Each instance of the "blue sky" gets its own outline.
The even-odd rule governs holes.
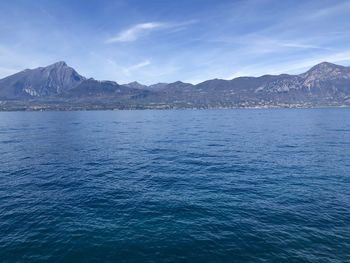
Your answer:
[[[230,79],[239,76],[257,76],[265,74],[299,73],[320,62],[327,61],[350,66],[350,1],[322,0],[308,1],[288,0],[284,1],[264,0],[229,1],[223,0],[117,0],[113,1],[101,0],[2,0],[0,4],[0,78],[23,69],[47,65],[57,61],[65,61],[82,75],[101,80],[113,80],[119,83],[127,83],[135,80],[147,84],[162,82],[171,82],[179,80],[195,83],[214,78]]]

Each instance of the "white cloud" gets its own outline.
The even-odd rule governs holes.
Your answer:
[[[350,11],[350,2],[348,1],[347,1],[337,4],[332,3],[332,5],[324,7],[325,8],[317,10],[312,14],[307,14],[309,15],[305,18],[308,20],[319,19],[323,19],[326,17],[331,16],[338,15],[341,13],[346,13]]]
[[[303,40],[297,39],[292,40],[286,39],[280,39],[273,36],[267,35],[262,35],[258,33],[251,33],[246,35],[235,37],[231,37],[223,36],[213,40],[207,40],[210,42],[215,42],[229,44],[234,44],[243,47],[243,50],[247,52],[260,53],[275,53],[281,51],[286,51],[286,49],[308,49],[331,50],[328,47],[320,45],[314,45],[315,42],[320,42],[320,40],[315,38],[304,38]]]
[[[117,36],[110,38],[106,40],[106,43],[125,42],[134,41],[146,33],[151,31],[157,29],[164,27],[166,25],[165,23],[153,22],[149,22],[147,23],[143,23],[135,25],[125,30],[120,32]]]
[[[272,45],[284,47],[290,48],[305,49],[330,49],[325,47],[310,44],[306,44],[293,42],[286,42],[280,41],[282,42],[277,41],[275,42],[271,42]],[[268,42],[267,44],[269,44]]]
[[[175,32],[186,29],[187,26],[198,22],[197,20],[188,20],[190,21],[185,21],[176,23],[154,22],[150,22],[137,24],[127,29],[122,31],[117,35],[108,39],[105,41],[106,43],[127,42],[135,41],[136,40],[148,33],[149,33],[154,30],[165,29],[171,29],[170,33],[171,32]]]

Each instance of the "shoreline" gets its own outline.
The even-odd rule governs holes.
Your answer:
[[[350,105],[330,105],[308,106],[301,106],[291,105],[289,106],[273,106],[251,107],[205,107],[179,107],[161,108],[157,107],[145,108],[69,108],[39,108],[35,109],[31,108],[25,109],[0,109],[0,113],[3,112],[71,112],[94,111],[156,111],[179,110],[237,110],[253,110],[276,109],[315,109],[350,108]]]

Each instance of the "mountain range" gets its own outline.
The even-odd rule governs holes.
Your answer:
[[[172,83],[160,83],[148,86],[135,82],[122,85],[112,81],[100,81],[82,76],[64,62],[58,62],[48,66],[25,70],[10,76],[0,79],[0,110],[72,110],[95,109],[157,109],[180,108],[209,108],[286,107],[350,106],[350,67],[343,66],[325,62],[316,65],[305,73],[294,75],[283,74],[279,75],[266,75],[259,77],[239,77],[231,80],[215,79],[205,81],[195,85],[179,81]]]

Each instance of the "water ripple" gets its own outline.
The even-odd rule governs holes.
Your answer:
[[[305,110],[144,111],[102,112],[58,112],[24,113],[0,113],[0,262],[159,262],[350,262],[350,190],[350,109]]]

